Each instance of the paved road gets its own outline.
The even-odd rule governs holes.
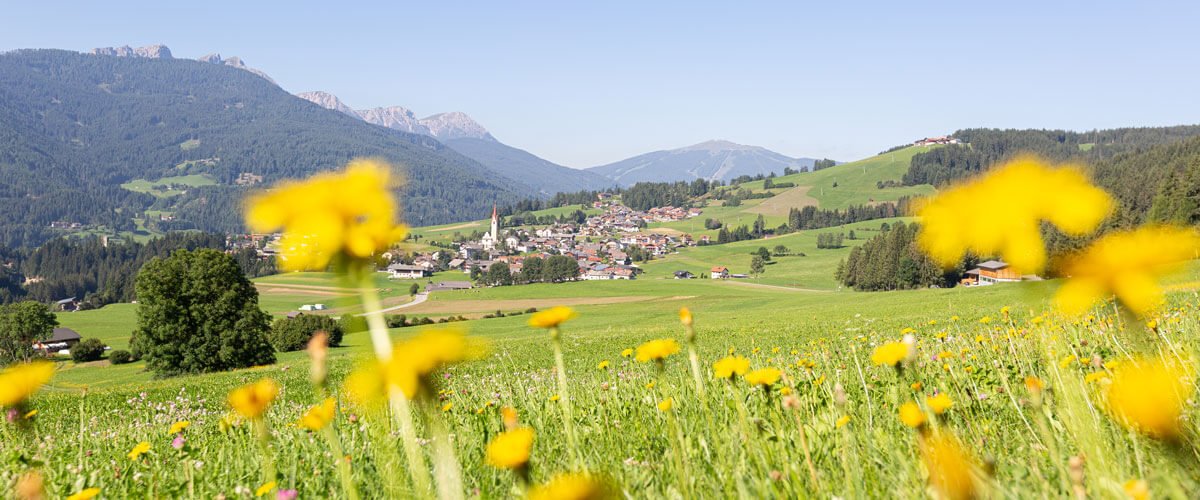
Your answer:
[[[428,292],[423,292],[416,294],[410,302],[382,309],[380,313],[386,313],[397,310],[402,309],[420,304],[424,302],[428,299]],[[365,316],[369,313],[362,313],[355,316]]]

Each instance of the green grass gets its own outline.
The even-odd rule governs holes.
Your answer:
[[[182,194],[183,190],[171,189],[172,188],[162,189],[157,188],[155,186],[176,184],[186,186],[195,187],[217,185],[216,180],[210,176],[202,174],[195,174],[191,175],[167,177],[152,181],[143,179],[138,179],[121,184],[121,187],[127,190],[143,193],[148,193],[163,198],[176,196]]]
[[[674,453],[682,454],[689,489],[718,497],[871,497],[882,491],[905,498],[927,495],[915,432],[898,422],[896,406],[938,391],[950,395],[955,405],[934,424],[940,432],[957,434],[971,455],[995,465],[984,483],[999,496],[1061,497],[1069,493],[1068,457],[1084,452],[1088,457],[1084,486],[1097,497],[1116,497],[1124,480],[1144,477],[1155,492],[1196,491],[1187,456],[1124,430],[1095,406],[1099,397],[1083,377],[1097,368],[1059,361],[1064,354],[1115,360],[1119,349],[1153,349],[1153,341],[1107,330],[1104,324],[1051,320],[1052,328],[1031,320],[1046,307],[1054,281],[978,288],[874,293],[802,293],[701,282],[648,281],[479,290],[477,296],[498,297],[624,293],[624,286],[680,299],[579,307],[580,317],[563,325],[565,362],[584,468],[610,476],[627,495],[659,497],[681,495]],[[305,353],[283,353],[275,366],[153,381],[139,364],[111,367],[65,365],[49,388],[36,397],[37,435],[55,439],[21,447],[48,464],[43,470],[52,496],[62,496],[93,485],[107,496],[153,495],[210,497],[261,484],[261,460],[249,428],[217,429],[228,390],[264,376],[276,379],[285,388],[266,418],[281,487],[298,489],[302,497],[340,496],[332,457],[323,439],[290,426],[316,398],[308,383]],[[508,496],[515,484],[512,473],[484,466],[483,447],[501,427],[497,407],[516,407],[522,424],[535,428],[532,479],[540,483],[556,472],[573,468],[560,420],[547,333],[527,327],[525,315],[468,322],[471,333],[490,342],[489,356],[448,370],[436,380],[448,391],[431,406],[456,436],[454,449],[464,474],[464,488],[487,498]],[[411,497],[399,444],[382,417],[348,405],[336,425],[360,491],[383,497]],[[621,357],[620,351],[657,337],[684,338],[675,316],[679,305],[688,305],[696,317],[698,354],[705,372],[707,397],[697,395],[683,352],[668,359],[660,376],[652,365]],[[711,379],[710,364],[731,349],[749,358],[753,367],[780,366],[797,400],[781,407],[781,396]],[[913,328],[919,354],[903,373],[870,364],[873,346],[900,338],[903,329]],[[1162,321],[1165,336],[1196,352],[1195,296],[1176,295],[1187,306]],[[366,334],[348,335],[345,346],[331,351],[333,387],[371,350]],[[1035,374],[1051,387],[1045,407],[1033,407],[1022,379]],[[176,420],[189,420],[186,454],[172,449],[165,429]],[[681,438],[677,438],[656,402],[673,397]],[[139,441],[151,442],[152,454],[135,464],[124,456]],[[6,454],[32,439],[19,437],[0,444]],[[322,276],[289,276],[287,283],[321,283]],[[0,472],[10,475],[24,466],[5,461]],[[806,455],[814,461],[815,480],[807,473]],[[843,415],[851,418],[846,428],[833,425]],[[107,472],[80,476],[74,468]],[[1010,324],[999,311],[1012,305]],[[400,339],[416,328],[392,331]],[[956,356],[932,362],[943,351]],[[1195,281],[1195,267],[1183,282]],[[806,435],[807,455],[798,436]]]
[[[61,326],[73,329],[80,334],[82,338],[98,338],[114,349],[126,349],[128,345],[128,340],[136,325],[136,315],[137,305],[128,303],[109,304],[99,309],[61,313],[57,313],[57,318]]]

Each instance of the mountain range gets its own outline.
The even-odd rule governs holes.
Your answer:
[[[628,186],[639,182],[666,182],[695,179],[718,180],[728,180],[744,175],[755,176],[759,174],[781,173],[787,168],[798,170],[811,170],[817,160],[810,158],[793,158],[756,146],[749,146],[721,140],[713,140],[677,149],[651,152],[609,164],[590,168],[587,170],[604,176],[624,186]]]
[[[497,140],[488,130],[463,112],[447,112],[419,118],[409,109],[399,106],[379,107],[370,109],[356,110],[345,104],[335,95],[323,91],[301,92],[297,96],[322,106],[373,124],[400,131],[433,137],[452,149],[480,163],[501,175],[527,185],[544,195],[585,190],[601,190],[615,185],[612,181],[601,175],[556,164],[526,151],[505,144]]]
[[[18,50],[0,54],[0,180],[0,245],[35,245],[61,233],[56,227],[101,225],[124,231],[135,231],[134,220],[149,210],[173,215],[163,229],[241,230],[240,202],[249,188],[340,167],[353,157],[376,156],[403,167],[406,184],[399,191],[406,222],[421,225],[476,219],[490,212],[493,203],[506,205],[538,194],[533,188],[500,175],[431,137],[377,126],[330,111],[289,94],[269,80],[243,67],[240,60],[211,57],[208,62],[175,58],[164,48],[101,51],[93,55],[61,50]],[[125,187],[138,182],[164,189],[138,190]]]

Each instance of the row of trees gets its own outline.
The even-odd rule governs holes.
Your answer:
[[[834,276],[842,285],[864,291],[877,291],[907,289],[953,285],[961,275],[961,270],[947,273],[920,251],[915,242],[918,225],[900,222],[890,226],[883,225],[881,233],[852,249],[846,259],[839,263]]]
[[[580,269],[576,260],[568,256],[560,255],[554,255],[547,258],[531,257],[524,259],[520,272],[514,273],[506,262],[494,262],[486,272],[472,271],[472,279],[479,284],[490,286],[504,286],[517,284],[540,283],[558,283],[576,280],[579,276]]]
[[[887,202],[870,205],[853,205],[844,210],[836,209],[821,209],[814,206],[807,206],[799,208],[793,208],[789,210],[787,227],[793,231],[809,229],[820,229],[869,220],[897,217],[907,214],[910,201],[908,197],[903,197],[896,202]]]

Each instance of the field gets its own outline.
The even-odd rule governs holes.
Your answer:
[[[170,197],[182,194],[183,191],[171,188],[163,189],[156,188],[156,186],[167,185],[167,186],[175,184],[194,187],[215,185],[216,181],[210,176],[199,174],[179,176],[166,177],[153,181],[142,179],[138,179],[122,184],[121,187],[127,190],[136,192],[149,193],[158,197]]]

